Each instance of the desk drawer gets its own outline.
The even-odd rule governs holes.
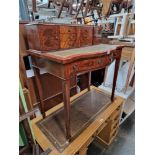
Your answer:
[[[76,73],[78,72],[92,70],[97,67],[100,67],[98,68],[103,67],[103,69],[105,65],[106,66],[111,63],[111,59],[107,56],[100,58],[90,59],[82,61],[79,61],[73,64],[72,67],[73,72],[77,72]]]
[[[119,116],[118,119],[114,122],[112,122],[111,130],[114,130],[119,124]]]
[[[112,141],[116,136],[118,132],[118,126],[115,130],[114,129],[112,133],[111,131],[110,137],[110,141]]]
[[[114,123],[118,121],[119,121],[120,114],[121,110],[119,110],[121,109],[117,110],[112,114],[110,118],[112,121],[112,123]]]

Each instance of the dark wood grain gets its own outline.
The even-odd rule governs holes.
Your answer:
[[[60,48],[64,49],[67,48],[65,49],[70,48],[74,48],[79,47],[77,33],[77,27],[73,26],[67,26],[61,25],[60,28]]]
[[[54,24],[48,25],[48,24],[44,26],[45,25],[39,24],[27,24],[29,25],[25,25],[26,30],[27,34],[29,47],[30,49],[34,49],[43,51],[56,50],[60,48],[60,38],[59,25],[52,25]]]
[[[85,46],[92,45],[93,39],[93,27],[92,26],[88,27],[89,26],[85,27],[79,27],[80,31],[80,47],[83,46]]]
[[[97,26],[79,25],[61,24],[43,23],[45,24],[37,23],[34,23],[30,24],[24,25],[27,33],[28,41],[30,49],[39,50],[43,52],[47,52],[48,51],[62,49],[79,47],[93,45],[91,44],[101,43],[101,37],[97,37],[100,36],[101,36],[101,28]]]
[[[93,30],[93,45],[97,44],[101,44],[103,40],[102,37],[102,27],[100,26],[95,26]]]

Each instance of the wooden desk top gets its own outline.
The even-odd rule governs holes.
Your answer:
[[[42,121],[42,116],[38,116],[31,121],[32,125],[32,129],[33,129],[36,140],[41,147],[44,151],[48,149],[49,148],[52,150],[51,155],[72,155],[79,151],[89,140],[100,128],[103,124],[114,111],[118,106],[122,104],[124,100],[121,97],[117,97],[104,111],[100,113],[92,123],[68,146],[64,151],[60,153],[56,148],[43,133],[39,128],[37,125],[37,121],[38,123],[41,119]],[[47,111],[46,114],[48,116],[53,113],[57,111],[59,109],[63,107],[63,102],[55,107]],[[86,89],[84,90],[69,99],[72,101],[76,100],[79,97],[84,94],[89,90]],[[103,91],[93,86],[92,85],[91,89],[95,89],[98,91],[104,92]],[[71,102],[72,105],[75,102]],[[105,93],[107,93],[106,91]]]
[[[64,64],[72,62],[76,60],[78,60],[84,58],[90,58],[95,56],[98,57],[103,55],[110,54],[110,52],[117,49],[120,49],[124,46],[118,45],[100,44],[99,45],[95,45],[91,46],[78,48],[65,50],[53,52],[46,52],[46,53],[39,51],[30,49],[29,51],[28,49],[28,53],[37,57],[44,58],[49,60],[56,61],[56,62]]]

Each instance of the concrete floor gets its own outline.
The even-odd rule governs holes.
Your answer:
[[[117,136],[113,142],[108,149],[104,149],[104,147],[95,141],[90,145],[88,151],[88,155],[135,155],[135,115],[133,112],[133,114],[129,116],[127,120],[120,126],[120,128],[119,132]]]

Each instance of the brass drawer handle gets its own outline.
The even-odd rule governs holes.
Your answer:
[[[77,64],[75,64],[74,63],[73,68],[76,72],[78,69],[78,68]]]
[[[98,64],[101,64],[102,60],[100,58],[98,61]]]

